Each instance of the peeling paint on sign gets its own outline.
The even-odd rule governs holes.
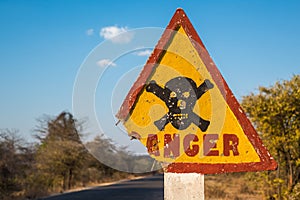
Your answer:
[[[277,164],[263,145],[256,132],[212,60],[202,42],[182,9],[178,9],[132,88],[123,103],[117,116],[123,123],[129,134],[140,140],[147,149],[149,154],[157,160],[168,164],[166,171],[182,173],[189,172],[196,172],[201,174],[247,171],[272,170],[276,168]]]

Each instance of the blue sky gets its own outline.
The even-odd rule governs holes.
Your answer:
[[[1,59],[0,88],[1,93],[0,106],[0,128],[12,128],[20,130],[20,134],[29,140],[33,133],[32,129],[37,125],[36,119],[44,114],[57,115],[63,111],[72,111],[72,95],[74,83],[79,69],[85,59],[93,49],[107,38],[111,30],[106,27],[116,27],[118,31],[147,27],[156,27],[165,28],[178,6],[184,9],[223,76],[238,99],[242,96],[256,91],[259,86],[268,86],[280,80],[288,79],[294,74],[300,74],[300,11],[300,1],[259,0],[241,1],[237,0],[217,1],[160,1],[156,0],[148,1],[86,1],[82,0],[20,1],[1,0],[0,5],[0,55]],[[147,56],[136,56],[132,60],[133,55],[119,59],[114,65],[126,65],[127,71],[145,63]],[[111,110],[102,108],[105,115],[112,115]],[[139,73],[138,67],[131,76],[133,77]],[[96,110],[101,110],[102,106],[96,105]],[[104,124],[113,124],[108,119]],[[107,86],[108,98],[111,90]],[[104,81],[104,86],[109,83]]]

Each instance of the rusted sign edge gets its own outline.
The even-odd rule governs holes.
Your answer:
[[[122,121],[126,121],[133,109],[135,104],[138,100],[139,95],[143,89],[146,82],[155,68],[159,63],[165,52],[165,50],[172,38],[172,30],[177,31],[180,26],[183,28],[197,52],[201,58],[212,78],[220,90],[223,97],[239,122],[245,134],[257,153],[261,161],[259,162],[228,164],[222,164],[214,163],[210,164],[198,163],[173,163],[168,166],[166,171],[169,172],[184,173],[195,172],[205,174],[218,173],[233,172],[252,171],[273,170],[277,168],[277,164],[273,157],[269,153],[263,144],[256,131],[249,120],[221,74],[209,54],[193,26],[185,13],[180,7],[176,11],[170,22],[144,67],[137,80],[133,85],[126,97],[116,117]]]

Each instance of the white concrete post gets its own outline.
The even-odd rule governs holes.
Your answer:
[[[196,173],[164,173],[164,200],[204,200],[204,175]]]

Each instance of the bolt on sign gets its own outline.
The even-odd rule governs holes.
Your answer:
[[[167,164],[166,172],[189,173],[195,172],[203,174],[246,171],[275,170],[278,165],[262,143],[257,133],[253,127],[223,78],[188,18],[182,9],[177,9],[169,24],[136,81],[133,85],[116,116],[120,119],[131,137],[138,139],[147,149],[149,154],[158,161]]]

